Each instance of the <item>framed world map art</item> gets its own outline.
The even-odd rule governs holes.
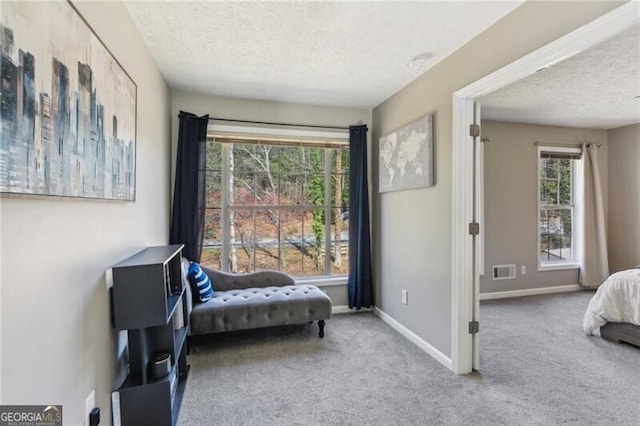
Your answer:
[[[0,10],[0,105],[0,192],[5,193],[94,198],[131,201],[135,200],[136,137],[136,114],[137,88],[135,83],[70,2],[66,1],[34,2],[2,2]]]
[[[386,192],[434,186],[433,129],[433,114],[428,114],[413,121],[386,135],[379,138],[379,192]]]

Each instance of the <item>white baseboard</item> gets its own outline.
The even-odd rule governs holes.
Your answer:
[[[571,285],[555,286],[518,290],[503,291],[486,293],[480,293],[480,300],[488,300],[497,299],[518,297],[566,292],[578,291],[583,288],[579,284]]]
[[[453,371],[453,365],[452,360],[440,351],[394,319],[383,311],[376,307],[375,306],[372,312],[413,343],[448,369]]]
[[[347,305],[341,305],[339,306],[333,306],[332,309],[332,314],[354,313],[367,312],[369,312],[373,310],[370,308],[361,308],[360,310],[349,308],[349,306]]]

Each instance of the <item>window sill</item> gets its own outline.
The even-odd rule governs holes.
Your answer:
[[[348,276],[330,277],[322,277],[305,277],[295,278],[295,282],[297,285],[301,285],[305,284],[314,285],[318,287],[339,286],[343,285],[347,285],[348,281]]]
[[[559,263],[557,264],[540,265],[539,264],[538,269],[539,272],[550,271],[567,270],[580,269],[580,265],[576,263]]]

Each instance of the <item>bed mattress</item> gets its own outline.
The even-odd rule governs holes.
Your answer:
[[[597,329],[608,323],[627,323],[636,326],[640,326],[640,269],[632,269],[614,273],[600,286],[592,298],[585,313],[583,321],[583,328],[586,333],[591,334]],[[629,332],[633,333],[640,327],[624,328],[625,334]],[[613,326],[609,331],[617,327]]]

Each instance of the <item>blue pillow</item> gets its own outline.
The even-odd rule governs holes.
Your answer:
[[[189,268],[187,276],[192,287],[193,292],[197,293],[200,302],[205,302],[209,300],[213,297],[213,290],[210,278],[208,276],[201,268],[199,264],[195,262],[192,262]]]

